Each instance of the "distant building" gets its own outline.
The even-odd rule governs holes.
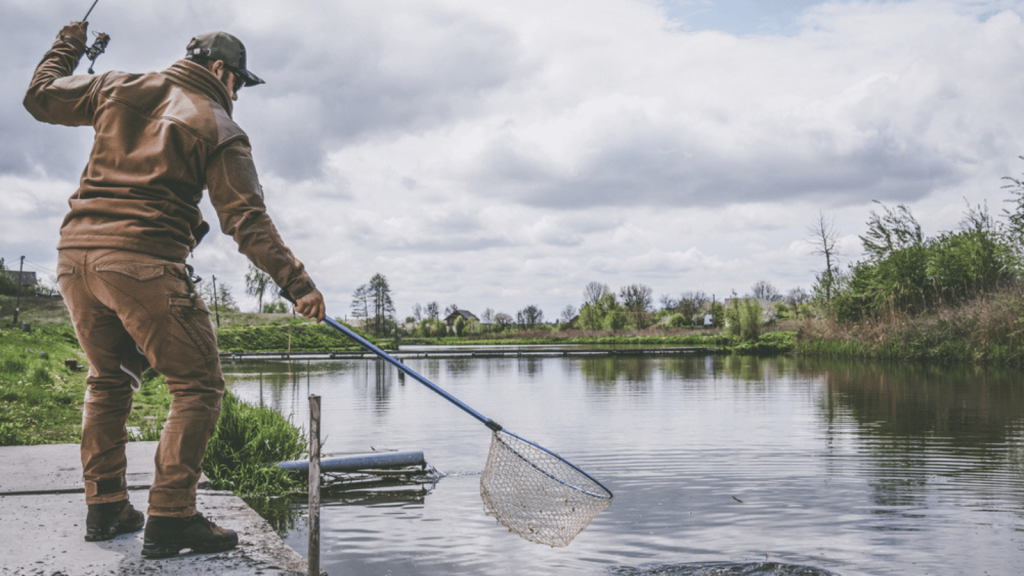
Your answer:
[[[467,325],[472,321],[479,322],[479,319],[472,313],[466,310],[456,310],[444,319],[449,333],[454,333],[455,329],[454,327],[457,320],[461,317]]]
[[[37,285],[37,281],[36,272],[32,271],[15,271],[7,270],[6,273],[10,275],[20,287],[23,294],[32,293]]]

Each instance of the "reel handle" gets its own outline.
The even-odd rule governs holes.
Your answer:
[[[104,53],[106,48],[109,43],[111,38],[108,34],[101,32],[95,32],[96,38],[91,46],[86,48],[85,54],[91,62],[88,72],[90,74],[95,74],[93,67],[97,58]]]

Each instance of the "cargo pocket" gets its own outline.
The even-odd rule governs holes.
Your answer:
[[[165,267],[163,264],[147,262],[138,262],[125,260],[123,261],[116,261],[102,262],[95,265],[94,270],[97,272],[114,272],[142,282],[158,278],[164,275]]]
[[[209,361],[215,357],[217,352],[216,341],[209,319],[210,312],[203,301],[199,299],[194,300],[188,296],[171,295],[169,304],[171,315],[178,323],[190,343],[201,353],[205,360]]]
[[[56,270],[56,278],[58,283],[61,277],[74,274],[75,270],[75,266],[71,264],[65,263],[59,263]]]

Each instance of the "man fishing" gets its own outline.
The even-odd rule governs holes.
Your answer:
[[[87,46],[87,21],[66,25],[35,71],[23,104],[38,121],[69,126],[93,126],[95,143],[60,230],[57,280],[90,367],[84,408],[81,450],[87,507],[86,540],[100,541],[145,527],[142,555],[151,558],[173,557],[186,548],[201,552],[223,551],[237,546],[237,534],[206,519],[196,508],[196,489],[205,452],[219,416],[224,386],[216,339],[207,308],[195,289],[197,278],[185,260],[209,229],[197,206],[206,188],[224,233],[233,237],[242,253],[294,299],[296,312],[321,322],[325,314],[324,300],[302,265],[284,243],[266,211],[247,136],[232,119],[232,105],[242,87],[264,83],[247,68],[245,47],[235,36],[222,32],[202,34],[188,42],[186,56],[161,72],[138,74],[111,72],[95,76],[72,75]],[[156,453],[154,480],[149,494],[148,522],[128,501],[125,446],[133,392],[150,366],[164,376],[173,400]]]

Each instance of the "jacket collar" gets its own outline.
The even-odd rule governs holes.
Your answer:
[[[230,117],[232,113],[232,102],[226,86],[211,72],[205,67],[188,60],[183,59],[176,62],[162,73],[176,82],[210,97],[223,107]]]

